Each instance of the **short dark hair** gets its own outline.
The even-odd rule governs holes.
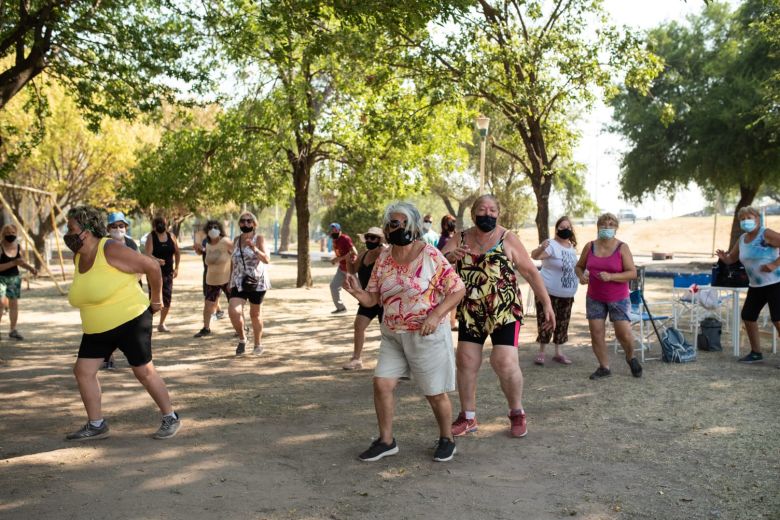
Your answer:
[[[100,238],[104,237],[107,233],[105,224],[106,216],[104,211],[92,206],[85,205],[73,207],[69,210],[66,218],[75,220],[78,223],[82,230],[91,232],[95,237]]]
[[[221,237],[227,236],[226,235],[223,224],[217,220],[207,220],[203,227],[203,231],[207,234],[210,228],[216,225],[220,232]]]

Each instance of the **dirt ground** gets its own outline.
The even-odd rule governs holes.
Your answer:
[[[643,379],[632,378],[621,354],[612,354],[613,378],[594,382],[587,377],[595,368],[584,318],[584,290],[578,294],[567,350],[574,364],[534,366],[536,320],[529,316],[521,333],[520,363],[525,375],[525,402],[530,434],[521,440],[507,437],[506,404],[487,361],[481,369],[478,394],[479,433],[458,440],[458,453],[451,463],[435,463],[430,459],[437,432],[429,407],[412,382],[399,389],[395,433],[401,453],[371,464],[355,459],[377,433],[370,384],[380,335],[374,323],[369,330],[363,371],[345,372],[340,368],[352,351],[351,325],[356,304],[345,294],[350,314],[333,317],[327,284],[334,268],[321,262],[314,266],[314,289],[296,289],[294,261],[276,261],[272,270],[273,286],[264,305],[266,332],[263,356],[234,358],[235,341],[227,319],[212,323],[213,337],[195,340],[202,308],[199,259],[186,255],[181,278],[176,281],[168,334],[154,334],[155,364],[166,381],[185,425],[177,437],[164,442],[149,438],[160,422],[158,412],[120,355],[116,372],[101,372],[104,412],[113,432],[109,439],[85,444],[65,443],[64,435],[84,424],[85,415],[71,371],[80,337],[79,317],[47,281],[35,281],[23,295],[19,328],[27,340],[13,343],[7,337],[7,317],[2,322],[0,381],[0,519],[111,519],[297,519],[428,518],[553,519],[567,517],[591,519],[780,519],[780,375],[778,355],[768,355],[762,365],[744,366],[735,362],[727,346],[722,353],[701,353],[696,363],[675,366],[648,359]],[[651,302],[668,296],[670,280],[650,280],[647,294]],[[458,412],[457,393],[452,393],[453,409]],[[648,356],[659,356],[657,344]]]

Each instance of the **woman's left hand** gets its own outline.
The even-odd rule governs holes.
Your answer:
[[[441,320],[434,312],[430,312],[429,314],[422,324],[420,331],[420,336],[426,336],[431,334],[435,332],[438,327]]]
[[[761,265],[760,270],[763,272],[768,272],[770,273],[775,271],[778,267],[773,263],[768,263],[770,264],[765,264]]]
[[[604,271],[598,273],[599,278],[603,281],[606,282],[612,281],[612,274]]]

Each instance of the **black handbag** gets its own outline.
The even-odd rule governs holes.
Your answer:
[[[242,248],[241,244],[239,242],[239,251],[244,269],[245,273],[241,281],[241,292],[255,292],[258,290],[259,280],[252,274],[245,272],[247,271]]]
[[[720,260],[712,268],[712,286],[737,288],[738,287],[749,287],[749,281],[747,273],[743,264],[738,261],[732,264],[727,264]]]

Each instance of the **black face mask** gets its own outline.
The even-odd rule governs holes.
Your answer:
[[[159,223],[155,225],[155,229],[158,233],[162,233],[166,231],[166,225],[163,223]]]
[[[334,240],[339,238],[340,234],[340,232],[335,232],[330,234],[331,238],[334,239]]]
[[[366,249],[371,250],[375,249],[375,248],[379,247],[380,243],[380,242],[377,241],[373,242],[367,241],[365,244]]]
[[[83,245],[83,241],[80,237],[80,233],[74,233],[70,234],[63,235],[64,244],[75,254],[80,250]]]
[[[475,223],[477,227],[484,232],[489,232],[495,229],[497,222],[497,218],[486,215],[480,215],[475,217]]]
[[[388,242],[393,245],[404,246],[411,244],[413,241],[413,239],[411,231],[408,231],[401,227],[399,227],[387,235]]]
[[[556,235],[562,239],[566,240],[571,238],[573,235],[573,233],[571,229],[558,229],[560,230],[556,230]]]
[[[14,235],[6,235],[5,237],[5,241],[12,243],[16,241],[17,237]]]
[[[244,233],[249,233],[253,231],[255,227],[251,226],[240,226],[240,230]]]

